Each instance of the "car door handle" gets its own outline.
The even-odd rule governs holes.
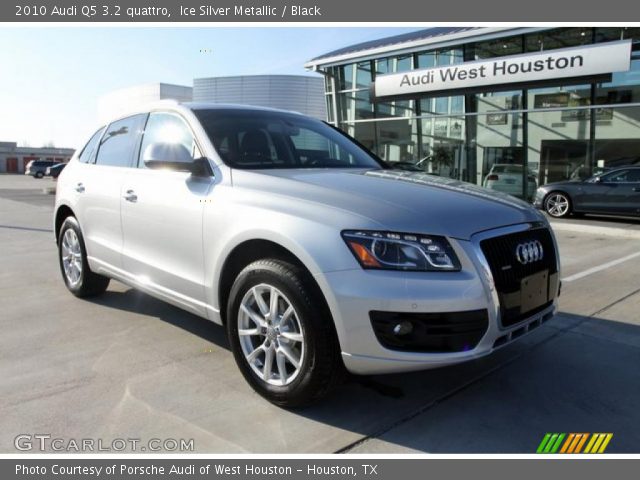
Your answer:
[[[133,202],[133,203],[137,202],[137,196],[133,190],[127,190],[126,194],[123,197],[126,201]]]
[[[633,190],[633,192],[640,192],[640,187],[635,187],[631,190]]]
[[[85,187],[84,187],[83,183],[78,183],[75,188],[76,192],[81,193],[83,193],[85,191]]]

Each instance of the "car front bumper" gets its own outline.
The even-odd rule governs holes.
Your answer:
[[[557,307],[556,297],[545,308],[507,328],[502,327],[500,321],[500,305],[488,264],[479,247],[479,241],[488,236],[494,236],[504,229],[499,230],[481,234],[469,241],[449,239],[461,262],[462,268],[460,272],[407,272],[364,270],[350,270],[318,274],[316,278],[324,293],[332,313],[341,347],[344,364],[349,371],[356,374],[379,374],[428,369],[450,365],[482,357],[505,345],[536,328],[553,316]],[[414,314],[429,312],[469,312],[486,310],[488,317],[488,325],[485,332],[475,346],[464,351],[429,353],[393,349],[385,347],[377,337],[371,322],[370,313],[374,311]],[[521,229],[528,229],[526,225],[509,227],[509,231]]]

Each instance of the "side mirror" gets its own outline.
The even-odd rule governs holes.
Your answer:
[[[602,178],[600,177],[595,177],[593,181],[595,183],[600,183],[602,182]]]
[[[142,158],[146,167],[150,169],[165,169],[175,171],[185,171],[197,176],[210,176],[212,173],[207,159],[203,158],[193,159],[188,149],[183,144],[169,143],[159,143],[151,143],[145,148]]]

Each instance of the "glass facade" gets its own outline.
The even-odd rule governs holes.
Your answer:
[[[617,27],[595,28],[578,27],[552,29],[433,50],[419,51],[324,68],[330,121],[354,137],[386,161],[399,162],[400,166],[470,182],[505,191],[522,198],[530,199],[538,185],[573,178],[583,178],[611,167],[640,163],[640,28]],[[419,95],[401,100],[374,102],[369,89],[376,76],[386,74],[517,54],[572,47],[632,38],[631,70],[612,74],[607,84],[596,81],[563,84],[561,80],[528,85],[524,88],[510,91],[486,91],[446,96]]]

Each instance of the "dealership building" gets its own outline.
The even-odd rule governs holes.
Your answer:
[[[640,28],[610,27],[586,28],[470,28],[443,27],[423,30],[346,47],[308,61],[306,68],[324,75],[328,120],[351,135],[389,162],[402,162],[412,168],[481,185],[501,172],[518,172],[501,181],[513,183],[505,189],[519,196],[530,196],[531,186],[572,178],[582,178],[605,168],[640,163]]]
[[[100,123],[105,123],[112,119],[161,100],[171,99],[181,102],[205,102],[241,104],[291,110],[324,120],[327,115],[324,98],[324,86],[322,78],[310,75],[250,75],[195,78],[192,86],[178,85],[159,82],[131,86],[106,93],[98,99],[98,118]]]
[[[324,99],[324,88],[322,78],[306,75],[252,75],[197,78],[193,80],[193,102],[232,103],[290,110],[324,120],[327,114]]]

